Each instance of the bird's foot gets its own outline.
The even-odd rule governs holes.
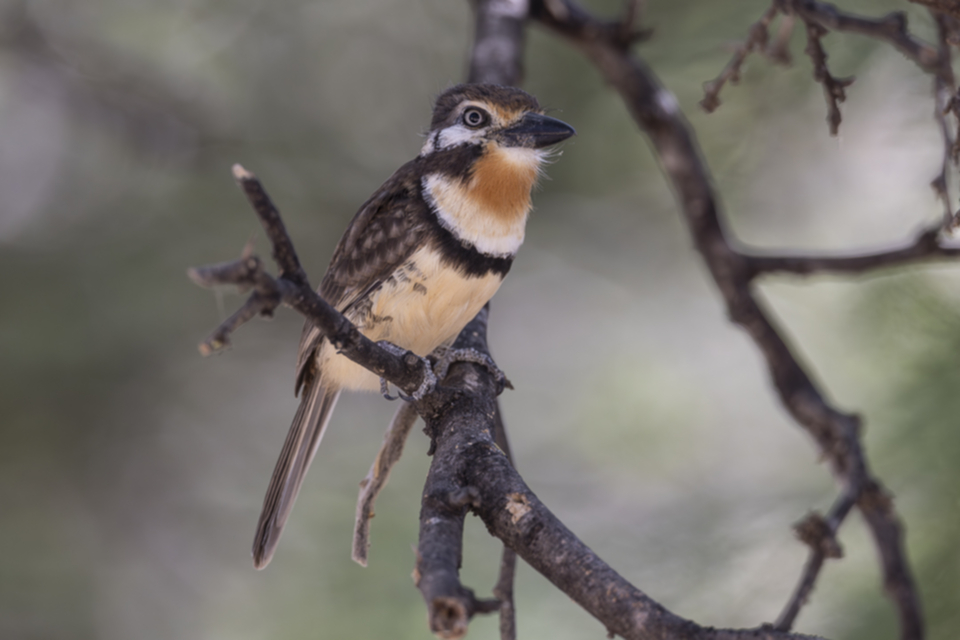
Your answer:
[[[497,391],[498,395],[506,388],[513,389],[513,385],[489,355],[472,348],[458,349],[443,348],[436,350],[433,354],[437,361],[434,367],[434,372],[439,380],[443,380],[446,376],[451,365],[457,362],[469,362],[482,365],[495,377],[498,387]]]
[[[436,387],[438,379],[429,361],[425,357],[418,356],[424,367],[424,378],[420,386],[412,395],[408,396],[399,391],[396,396],[389,395],[389,382],[384,378],[380,377],[380,388],[382,396],[386,399],[392,401],[397,399],[401,399],[405,401],[420,401],[431,391]],[[404,356],[409,350],[402,348],[388,341],[378,341],[377,345],[389,352],[397,356]]]

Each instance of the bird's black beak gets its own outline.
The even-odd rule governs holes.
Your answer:
[[[535,148],[540,148],[558,143],[576,134],[575,130],[569,125],[555,118],[535,113],[526,113],[519,122],[501,132],[501,140],[508,146]]]

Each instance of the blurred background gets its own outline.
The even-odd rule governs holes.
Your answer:
[[[263,494],[294,410],[293,369],[301,322],[290,310],[240,329],[229,352],[203,360],[195,347],[243,298],[197,289],[184,276],[188,266],[233,259],[251,237],[268,254],[258,223],[230,177],[234,161],[259,174],[282,211],[312,281],[319,281],[335,243],[359,204],[420,147],[435,94],[463,79],[473,19],[468,3],[443,0],[234,0],[1,0],[0,5],[0,557],[0,637],[13,640],[83,639],[429,638],[424,605],[411,580],[428,441],[417,428],[376,509],[369,569],[350,562],[355,496],[395,407],[373,393],[342,399],[272,566],[254,572],[249,549]],[[576,51],[535,27],[529,37],[526,88],[577,129],[536,196],[526,244],[493,305],[491,348],[517,388],[501,397],[518,467],[528,483],[568,526],[634,584],[680,615],[714,626],[753,626],[778,616],[807,556],[790,527],[810,509],[826,510],[838,491],[809,439],[777,403],[755,345],[729,323],[650,151],[618,99]],[[702,82],[714,78],[767,0],[647,2],[654,38],[640,48],[695,125],[735,234],[758,247],[821,251],[875,248],[900,241],[940,214],[930,187],[941,156],[928,79],[890,48],[850,34],[824,39],[835,75],[854,75],[839,139],[828,136],[821,86],[813,84],[801,32],[794,35],[790,69],[751,57],[740,85],[724,89],[721,109],[708,116],[698,108]],[[852,278],[770,278],[759,287],[801,356],[841,409],[863,413],[870,462],[897,499],[933,640],[960,634],[960,361],[960,265],[946,263]],[[873,545],[855,514],[841,532],[847,558],[828,565],[797,630],[845,639],[894,638],[897,624],[882,590]],[[521,638],[604,638],[604,628],[522,563],[516,590]],[[463,581],[486,597],[495,580],[499,549],[477,519],[468,519]],[[905,8],[918,35],[933,37],[926,12],[896,1],[850,0],[842,8],[874,14]],[[498,638],[496,618],[478,618],[469,637]],[[595,1],[587,7],[614,16],[619,3]]]

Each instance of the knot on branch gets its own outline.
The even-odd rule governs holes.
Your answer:
[[[827,558],[843,558],[843,549],[835,537],[833,528],[818,512],[810,512],[806,517],[794,525],[794,532],[798,539],[815,551],[820,553]]]
[[[467,633],[469,618],[464,602],[460,599],[448,597],[436,597],[429,603],[428,611],[430,630],[441,638],[450,639],[462,638]]]
[[[891,514],[893,510],[893,497],[879,482],[874,479],[870,479],[864,487],[857,501],[858,506],[865,511],[874,512],[878,512],[884,514]]]
[[[466,635],[470,619],[476,614],[492,613],[499,610],[501,605],[500,601],[496,599],[477,599],[472,590],[462,587],[464,593],[459,597],[440,596],[433,599],[428,606],[428,612],[430,628],[432,632],[441,638],[448,639],[458,639]]]

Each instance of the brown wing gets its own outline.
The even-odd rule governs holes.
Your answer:
[[[361,207],[351,222],[336,248],[327,271],[318,289],[321,296],[342,313],[348,313],[352,307],[369,296],[422,244],[426,227],[424,222],[427,206],[420,195],[418,160],[413,160],[402,167]],[[309,385],[316,376],[314,354],[322,343],[323,333],[308,320],[303,329],[297,363],[297,394],[305,384]]]

